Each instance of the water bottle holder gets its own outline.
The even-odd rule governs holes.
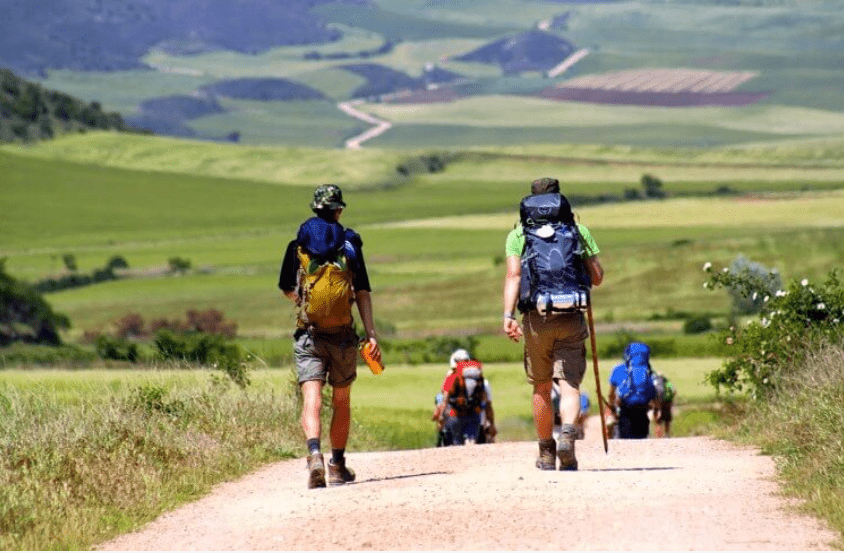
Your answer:
[[[539,314],[543,316],[556,314],[581,312],[586,311],[588,307],[589,297],[587,291],[569,291],[571,292],[553,293],[541,293],[536,295],[536,309]]]

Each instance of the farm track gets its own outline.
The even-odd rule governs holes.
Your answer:
[[[103,550],[660,550],[756,551],[761,550],[828,550],[836,535],[817,520],[795,513],[795,503],[779,496],[773,461],[755,450],[708,438],[681,438],[657,440],[611,440],[606,455],[600,440],[600,423],[594,418],[588,421],[586,439],[577,443],[579,472],[538,471],[534,466],[536,442],[508,442],[488,445],[385,452],[348,453],[348,464],[358,472],[357,483],[308,491],[304,458],[271,464],[237,481],[222,484],[204,498],[168,513],[139,531],[100,545]]]

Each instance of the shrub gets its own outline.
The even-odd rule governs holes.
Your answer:
[[[689,317],[685,322],[683,328],[684,333],[689,334],[701,334],[710,331],[713,327],[712,323],[709,317],[704,315],[703,315]]]
[[[732,299],[734,314],[743,315],[759,313],[763,306],[763,298],[773,294],[782,287],[781,278],[776,270],[771,270],[758,263],[749,260],[743,256],[739,256],[734,260],[729,269],[730,273],[743,276],[742,281],[752,281],[752,286],[748,287],[741,284],[733,284],[726,287]]]
[[[139,313],[129,313],[120,318],[115,324],[115,336],[122,339],[125,339],[129,337],[141,338],[147,335],[143,318]]]
[[[837,270],[833,270],[823,284],[811,284],[808,279],[794,280],[786,290],[778,289],[769,295],[768,280],[748,272],[735,273],[725,268],[719,272],[712,272],[711,264],[707,263],[704,268],[711,278],[703,287],[716,288],[740,289],[747,295],[757,294],[763,306],[759,319],[744,326],[733,325],[725,331],[724,340],[734,349],[730,359],[719,369],[709,374],[707,379],[719,392],[722,387],[729,392],[746,390],[753,398],[764,398],[778,388],[783,371],[788,367],[799,364],[814,343],[832,338],[841,334],[844,317],[844,290]]]
[[[665,193],[662,189],[663,185],[662,181],[657,177],[647,174],[643,174],[640,180],[644,193],[647,198],[660,199],[665,197]]]
[[[61,345],[59,330],[70,328],[70,321],[67,316],[54,312],[38,290],[6,273],[5,266],[6,258],[0,258],[0,345],[6,345],[15,341],[22,341],[55,345]]]
[[[240,387],[246,387],[250,382],[246,365],[246,357],[239,345],[226,342],[223,336],[201,333],[179,335],[167,330],[161,330],[155,335],[154,343],[157,349],[159,358],[164,361],[173,361],[207,366],[211,366],[224,372]]]
[[[168,259],[169,270],[171,274],[183,274],[187,272],[191,268],[192,264],[190,260],[184,258],[178,257],[172,257]]]
[[[124,361],[128,361],[134,363],[138,361],[139,357],[138,348],[137,344],[132,343],[123,338],[113,338],[106,335],[99,335],[95,340],[95,347],[97,355],[102,359],[107,359]]]

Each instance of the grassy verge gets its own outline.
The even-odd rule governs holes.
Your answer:
[[[841,345],[823,346],[811,354],[803,365],[791,368],[778,391],[770,400],[753,405],[739,427],[739,438],[761,446],[763,452],[776,458],[785,494],[805,500],[799,510],[826,520],[832,529],[839,533],[839,540],[832,546],[837,549],[844,547],[844,484],[844,442],[841,437],[844,425],[844,349]]]
[[[239,476],[266,462],[293,457],[299,454],[297,401],[284,380],[265,382],[243,391],[205,371],[5,371],[0,386],[0,550],[85,549],[155,518],[162,512],[206,493],[213,484]]]

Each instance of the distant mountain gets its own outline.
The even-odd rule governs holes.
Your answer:
[[[256,0],[85,0],[0,0],[3,17],[0,21],[0,65],[21,72],[36,72],[51,68],[107,71],[142,67],[140,60],[152,47],[194,53],[218,49],[254,53],[279,45],[322,43],[340,39],[341,33],[310,12],[316,6],[331,3],[366,5],[369,0],[288,0],[278,1]]]
[[[500,39],[461,56],[453,58],[458,61],[474,62],[498,65],[505,74],[514,74],[531,71],[544,71],[552,68],[560,63],[574,52],[575,46],[566,40],[549,33],[533,30]]]
[[[87,103],[66,94],[45,89],[38,85],[22,79],[7,69],[0,69],[0,142],[27,141],[47,139],[66,132],[77,132],[94,129],[127,131],[131,130],[119,113],[105,113],[97,102]]]

